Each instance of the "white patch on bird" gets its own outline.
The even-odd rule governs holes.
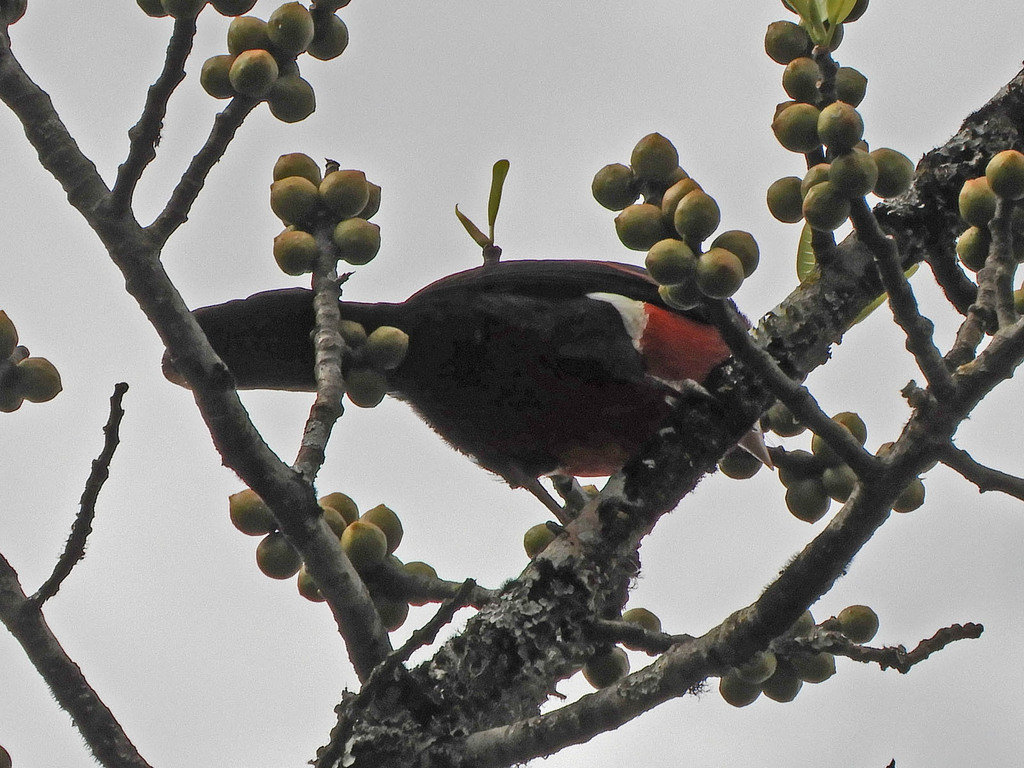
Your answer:
[[[613,293],[605,292],[595,292],[586,294],[588,298],[599,301],[603,301],[614,307],[619,313],[626,331],[632,341],[634,347],[639,353],[641,350],[641,341],[648,322],[648,316],[646,312],[644,302]]]

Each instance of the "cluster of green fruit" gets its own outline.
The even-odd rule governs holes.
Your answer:
[[[592,193],[601,206],[621,212],[614,220],[619,241],[632,250],[648,251],[646,265],[650,274],[660,284],[662,298],[673,307],[688,308],[698,303],[702,297],[726,298],[734,294],[757,267],[760,252],[756,242],[748,232],[733,230],[721,233],[705,251],[701,244],[716,231],[721,219],[719,205],[679,165],[678,151],[670,141],[659,133],[653,133],[641,139],[633,149],[630,165],[610,164],[598,171],[593,180]],[[642,194],[645,202],[636,202]]]
[[[367,334],[362,325],[353,321],[343,320],[339,328],[348,348],[346,353],[345,390],[350,401],[359,407],[368,408],[374,407],[382,401],[388,390],[386,373],[401,364],[408,350],[409,336],[399,328],[388,326],[380,326]]]
[[[815,163],[802,178],[791,176],[776,180],[767,191],[768,208],[774,217],[786,223],[804,221],[814,229],[832,232],[846,221],[850,212],[850,201],[871,193],[883,199],[898,196],[908,189],[913,177],[914,165],[905,155],[893,149],[883,148],[871,151],[863,140],[864,122],[857,109],[866,92],[867,78],[851,67],[838,67],[827,79],[813,53],[811,37],[804,27],[785,20],[770,24],[765,39],[766,52],[774,60],[786,66],[781,83],[792,100],[778,104],[771,127],[779,143],[786,149],[807,155]]]
[[[59,373],[53,364],[45,358],[29,356],[27,348],[18,346],[19,337],[15,326],[5,311],[0,311],[0,412],[12,412],[20,408],[25,400],[38,403],[52,400],[62,389],[61,379]]]
[[[355,502],[346,494],[335,492],[320,498],[319,502],[326,522],[339,538],[341,546],[355,568],[366,581],[385,627],[392,632],[403,624],[409,612],[409,602],[394,597],[373,573],[387,562],[400,566],[410,573],[436,578],[436,571],[427,564],[418,562],[403,564],[393,554],[403,538],[403,526],[397,514],[383,503],[361,514]],[[283,580],[296,576],[298,592],[309,601],[323,602],[324,598],[306,569],[299,554],[278,529],[270,509],[254,491],[247,489],[229,496],[229,513],[232,524],[244,534],[263,537],[257,546],[256,559],[259,569],[270,578]]]
[[[284,122],[299,122],[315,111],[315,96],[312,86],[301,77],[296,59],[303,52],[321,60],[330,60],[340,55],[347,46],[349,37],[346,25],[333,11],[348,4],[348,0],[316,3],[311,10],[297,2],[289,2],[277,8],[267,20],[245,15],[255,5],[255,0],[209,0],[215,9],[223,15],[233,17],[227,32],[227,54],[213,56],[204,62],[200,74],[200,84],[213,98],[228,99],[237,95],[266,100],[273,115]],[[150,16],[171,16],[178,19],[196,17],[208,0],[138,0],[139,5]]]
[[[811,441],[811,451],[799,450],[788,451],[779,468],[779,479],[786,488],[786,505],[790,512],[800,520],[810,523],[817,522],[827,513],[833,500],[843,503],[850,497],[857,482],[856,473],[842,461],[824,439],[815,434]],[[782,403],[775,403],[761,420],[763,426],[781,436],[790,437],[800,434],[805,429]],[[915,478],[903,491],[893,504],[893,510],[902,513],[913,511],[923,505],[925,498],[925,488],[921,478]],[[847,429],[862,446],[866,443],[867,429],[863,419],[854,412],[841,412],[832,417],[833,421]],[[889,452],[893,444],[888,442],[882,444],[876,453],[881,456]]]
[[[270,207],[288,228],[274,239],[274,256],[279,266],[286,274],[297,275],[312,271],[320,249],[314,233],[319,229],[330,230],[330,239],[337,250],[337,257],[353,265],[366,264],[376,256],[380,247],[380,227],[368,221],[378,210],[380,203],[380,187],[367,181],[363,171],[340,169],[336,163],[329,161],[324,176],[315,160],[302,153],[290,153],[281,156],[275,164],[270,192]]]
[[[720,679],[719,691],[724,700],[732,706],[741,707],[751,704],[763,693],[772,700],[782,703],[793,701],[805,683],[820,683],[832,677],[836,671],[835,656],[827,652],[810,652],[781,657],[770,649],[758,653],[748,662],[731,670]],[[862,644],[870,641],[876,634],[879,624],[878,616],[869,606],[853,605],[842,610],[837,617],[824,623],[823,627],[833,628],[854,643]],[[813,616],[808,610],[780,639],[787,640],[810,635],[816,626]]]
[[[967,180],[963,185],[958,197],[960,216],[971,226],[957,239],[956,250],[959,258],[965,267],[975,272],[985,266],[991,240],[989,225],[995,215],[998,198],[1015,204],[1011,214],[1011,236],[1014,256],[1017,261],[1024,261],[1024,209],[1015,202],[1024,198],[1024,153],[1010,149],[997,153],[986,166],[985,175]],[[1019,305],[1022,298],[1019,291],[1014,294]]]
[[[619,681],[629,673],[630,663],[625,650],[617,645],[613,645],[601,649],[584,664],[582,671],[585,679],[596,689],[607,687]],[[647,608],[633,608],[624,612],[621,617],[622,621],[637,625],[650,632],[662,632],[661,619]],[[624,647],[634,650],[642,650],[638,647],[624,642]]]

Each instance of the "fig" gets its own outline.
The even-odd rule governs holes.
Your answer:
[[[365,360],[370,366],[383,371],[391,370],[398,367],[404,359],[408,349],[409,341],[409,336],[401,329],[389,326],[380,326],[368,335],[365,347]]]
[[[787,406],[780,401],[776,401],[768,410],[761,423],[776,434],[783,437],[791,437],[802,433],[806,428],[796,420],[796,418]]]
[[[259,18],[251,16],[241,16],[233,19],[229,25],[227,33],[227,43],[228,53],[236,55],[248,50],[268,50],[271,44],[267,32],[267,25],[265,21]]]
[[[851,198],[863,197],[873,191],[877,182],[878,174],[878,168],[874,159],[869,153],[859,149],[853,149],[834,158],[830,165],[829,172],[829,180],[837,190]]]
[[[805,197],[809,189],[816,185],[829,180],[830,165],[827,163],[820,163],[809,168],[801,182],[800,188],[801,198]]]
[[[594,655],[583,665],[583,676],[596,689],[604,688],[614,684],[626,676],[629,671],[629,661],[625,651],[617,647],[612,647]]]
[[[318,164],[310,157],[303,153],[288,153],[280,156],[273,167],[273,180],[277,181],[292,176],[299,176],[307,179],[315,185],[319,186],[321,179],[321,173]]]
[[[649,249],[660,240],[666,238],[669,234],[662,218],[661,209],[653,204],[632,204],[623,209],[614,220],[616,232],[623,245],[632,250],[645,251]]]
[[[336,536],[340,537],[348,523],[339,510],[331,506],[320,504],[324,519]]]
[[[339,251],[339,256],[348,263],[354,265],[366,264],[374,258],[378,252],[381,244],[379,226],[360,218],[350,218],[340,222],[335,226],[332,236],[333,241]]]
[[[367,368],[358,368],[349,371],[345,378],[346,393],[350,401],[358,407],[369,408],[375,407],[382,401],[388,390],[387,381],[381,373],[373,369]]]
[[[995,214],[997,198],[986,177],[983,176],[965,181],[958,196],[958,204],[961,217],[970,225],[980,227],[986,227]]]
[[[711,243],[711,248],[719,247],[724,248],[738,257],[743,266],[744,277],[749,277],[756,269],[759,262],[759,248],[752,234],[748,232],[739,230],[728,230],[718,235]]]
[[[871,155],[876,162],[879,174],[873,193],[882,198],[892,198],[904,193],[910,186],[913,180],[915,168],[913,162],[906,156],[895,150],[887,148],[882,148],[871,151]]]
[[[240,16],[251,11],[257,0],[210,0],[210,4],[214,7],[217,12],[224,16],[233,17]]]
[[[778,667],[778,660],[774,652],[766,650],[757,653],[749,660],[734,670],[737,675],[746,682],[758,685],[772,676]]]
[[[851,67],[840,67],[837,71],[835,78],[836,99],[855,107],[859,106],[866,94],[867,78],[859,71]]]
[[[777,21],[770,24],[767,29],[764,44],[766,53],[776,62],[784,65],[799,57],[806,56],[811,52],[812,46],[811,40],[806,30],[794,23],[787,21]]]
[[[365,345],[368,336],[363,325],[357,322],[342,319],[339,325],[339,330],[345,343],[352,349],[356,349]]]
[[[837,619],[840,625],[840,632],[852,642],[862,644],[871,641],[875,636],[879,627],[879,619],[875,611],[866,605],[852,605],[845,608],[838,614]]]
[[[315,602],[324,602],[325,599],[316,584],[313,578],[308,572],[303,564],[300,568],[297,575],[297,588],[300,595],[308,600]]]
[[[831,499],[826,492],[820,478],[812,477],[801,480],[798,480],[790,484],[785,495],[786,505],[790,512],[798,519],[808,523],[814,523],[821,519],[828,511],[831,503]]]
[[[662,631],[662,624],[659,617],[651,611],[645,608],[637,608],[628,609],[622,615],[621,620],[628,623],[639,625],[649,632],[658,633]]]
[[[307,49],[307,53],[316,59],[325,61],[333,59],[342,54],[348,45],[349,39],[349,31],[344,21],[334,14],[323,17],[322,22],[318,17],[314,17],[314,36]]]
[[[301,557],[281,532],[275,532],[264,537],[257,546],[256,553],[256,559],[259,569],[268,577],[280,580],[287,579],[296,575],[302,563]]]
[[[62,391],[62,385],[60,375],[57,369],[48,359],[39,357],[29,357],[19,362],[16,369],[15,388],[18,394],[30,402],[37,403],[50,401]]]
[[[775,673],[761,684],[762,692],[768,697],[777,702],[786,703],[794,700],[802,688],[803,682],[790,665],[779,663]]]
[[[315,93],[309,82],[296,74],[279,76],[273,84],[267,96],[268,106],[273,116],[284,123],[292,123],[299,122],[305,119],[315,111],[316,105]]]
[[[381,187],[371,182],[367,182],[369,193],[368,200],[365,206],[361,209],[357,215],[360,218],[368,220],[374,216],[379,210],[381,199]]]
[[[773,217],[785,223],[796,223],[803,218],[802,208],[801,179],[793,175],[775,180],[768,188],[766,198],[768,208]]]
[[[392,554],[400,544],[404,533],[402,524],[396,513],[384,504],[379,504],[364,513],[359,519],[364,522],[374,524],[384,532],[387,543],[387,554]]]
[[[234,527],[244,534],[254,536],[263,536],[276,530],[276,522],[269,508],[256,492],[250,489],[245,489],[229,496],[229,517]]]
[[[314,23],[310,13],[300,2],[289,2],[278,7],[270,16],[267,21],[267,33],[270,40],[276,49],[289,56],[295,56],[305,51],[314,37]]]
[[[230,80],[229,73],[235,57],[229,54],[211,56],[203,63],[200,73],[200,83],[204,90],[211,96],[218,99],[231,98],[236,94]]]
[[[791,657],[790,662],[795,672],[802,681],[810,683],[820,683],[832,677],[836,671],[835,657],[831,653],[822,652],[811,655],[802,655]]]
[[[662,183],[667,187],[672,180],[678,167],[679,159],[678,152],[670,140],[658,133],[651,133],[641,139],[635,146],[631,155],[630,165],[636,177],[642,180]]]
[[[1024,197],[1024,154],[1016,150],[1010,149],[997,153],[986,166],[985,175],[992,190],[996,195],[1005,199],[1016,200]]]
[[[532,559],[545,549],[557,536],[556,532],[546,523],[542,523],[533,526],[525,532],[523,542],[525,551],[528,557]]]
[[[672,238],[666,238],[655,243],[648,252],[645,262],[646,268],[653,279],[661,285],[670,285],[686,282],[693,279],[695,273],[697,260],[692,250],[685,242]]]
[[[290,176],[273,182],[270,187],[270,206],[273,212],[286,224],[299,224],[309,221],[317,211],[320,200],[316,187],[309,179],[298,176]]]
[[[378,526],[362,520],[358,520],[347,526],[341,537],[341,546],[357,571],[365,572],[381,564],[387,555],[388,542],[384,533]]]
[[[319,249],[315,237],[311,234],[302,230],[288,229],[274,237],[273,250],[273,255],[278,266],[285,274],[296,276],[304,274],[312,271],[319,253]]]
[[[818,148],[821,143],[818,133],[819,110],[811,104],[795,103],[785,107],[772,122],[772,130],[780,144],[787,150],[800,153],[808,153]]]
[[[321,497],[317,502],[323,507],[331,507],[340,513],[346,524],[350,524],[356,520],[359,516],[358,505],[347,495],[340,492],[334,492]]]
[[[665,192],[662,197],[661,205],[662,217],[668,227],[672,228],[675,211],[678,204],[689,192],[702,189],[698,183],[692,178],[687,177],[672,184]]]
[[[619,211],[634,203],[639,195],[639,183],[631,167],[618,163],[606,165],[595,174],[591,186],[592,193],[596,201],[602,206],[610,210]]]
[[[402,626],[408,617],[410,609],[409,604],[403,600],[395,599],[380,595],[374,598],[374,603],[382,623],[387,631],[390,632],[397,630]]]
[[[327,174],[319,186],[319,194],[324,207],[330,214],[340,220],[355,216],[366,206],[369,200],[369,188],[364,172],[357,170],[337,170]]]
[[[815,229],[822,231],[833,231],[843,224],[848,218],[850,211],[850,200],[835,188],[831,182],[823,182],[809,189],[804,199],[802,208],[804,217],[808,225]]]
[[[673,285],[659,285],[659,297],[669,306],[677,309],[686,310],[691,309],[701,304],[703,300],[703,295],[694,280]]]
[[[138,5],[148,16],[156,18],[166,17],[167,13],[163,5],[162,0],[137,0]],[[27,0],[21,0],[22,14],[27,7]],[[13,23],[13,21],[9,21],[6,23]],[[3,14],[0,14],[1,19]]]
[[[238,94],[255,98],[263,98],[269,93],[278,77],[279,70],[276,60],[268,51],[260,49],[242,51],[237,55],[229,70],[229,79],[232,87]]]
[[[742,448],[732,448],[718,463],[718,468],[725,475],[733,479],[748,479],[756,474],[762,465],[760,460]]]
[[[676,207],[673,217],[673,226],[676,231],[691,247],[696,246],[712,234],[717,228],[721,219],[720,209],[716,201],[703,190],[698,189],[690,192],[683,197]]]
[[[818,85],[821,78],[820,68],[813,58],[802,56],[791,61],[787,64],[782,76],[782,85],[787,94],[797,102],[815,103],[819,95]]]
[[[893,504],[893,511],[900,513],[906,513],[914,510],[922,506],[925,500],[925,486],[920,478],[915,478],[904,489]]]
[[[858,478],[852,469],[846,464],[837,464],[827,467],[822,473],[822,483],[825,490],[832,499],[841,503],[846,503],[856,484]]]
[[[835,152],[840,152],[851,149],[862,138],[864,129],[863,119],[854,107],[844,102],[838,101],[823,108],[819,115],[817,123],[817,133],[821,142]]]
[[[731,670],[720,679],[719,690],[721,697],[730,705],[736,707],[743,707],[755,702],[762,692],[759,684],[751,683],[741,678],[735,670]]]

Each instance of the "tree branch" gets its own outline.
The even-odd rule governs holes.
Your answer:
[[[139,121],[129,132],[130,146],[127,158],[119,168],[112,192],[111,204],[113,213],[122,213],[130,207],[135,188],[147,165],[155,159],[168,100],[185,76],[184,64],[191,51],[196,29],[196,18],[175,20],[162,71],[155,83],[149,89],[145,106]]]
[[[80,669],[62,648],[45,621],[37,603],[26,596],[20,585],[17,574],[6,559],[0,554],[0,619],[20,644],[40,675],[44,679],[60,706],[68,713],[97,760],[107,768],[150,768],[123,731],[116,718],[88,683]]]
[[[117,383],[110,399],[110,411],[107,423],[103,428],[105,437],[103,449],[93,462],[91,472],[80,500],[80,510],[74,521],[65,549],[50,576],[30,599],[38,608],[58,591],[62,583],[70,574],[74,566],[84,557],[86,541],[91,531],[91,523],[95,516],[95,507],[99,492],[109,475],[109,466],[119,442],[119,428],[124,412],[121,406],[122,399],[128,388],[127,383]]]
[[[977,486],[980,492],[999,491],[1024,501],[1024,479],[985,466],[974,460],[968,452],[958,448],[951,443],[947,443],[940,451],[939,460]]]

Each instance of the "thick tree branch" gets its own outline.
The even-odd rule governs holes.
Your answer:
[[[57,593],[62,583],[70,574],[75,565],[84,557],[86,541],[91,531],[91,523],[95,516],[95,507],[99,492],[109,475],[109,467],[119,442],[119,426],[124,413],[121,403],[128,388],[127,383],[117,383],[110,399],[110,413],[103,431],[105,437],[103,449],[93,462],[91,472],[80,500],[80,510],[74,521],[68,541],[52,573],[30,599],[39,607],[48,599]]]
[[[47,625],[37,603],[26,596],[20,584],[16,573],[7,560],[0,554],[0,620],[18,641],[62,708],[69,714],[95,757],[106,768],[149,768],[149,764],[143,759],[122,729],[116,718],[88,683],[80,669],[65,652]]]

